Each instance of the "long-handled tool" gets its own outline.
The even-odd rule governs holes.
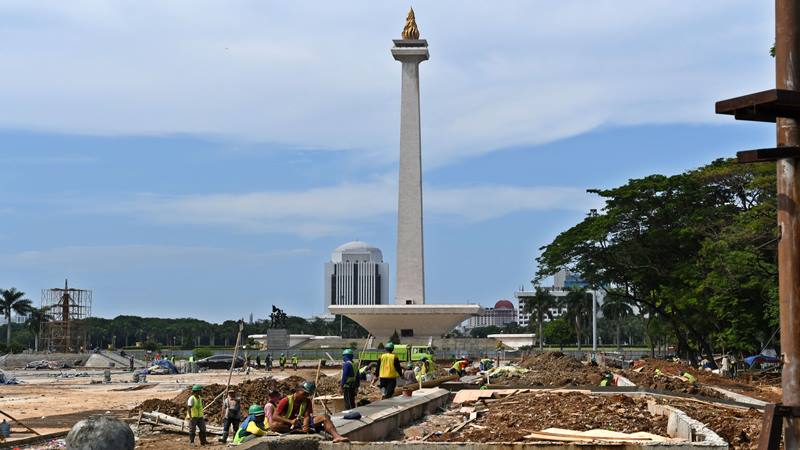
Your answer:
[[[4,415],[10,419],[28,430],[34,434],[38,436],[41,434],[37,432],[9,414],[1,410],[0,409],[0,414]]]

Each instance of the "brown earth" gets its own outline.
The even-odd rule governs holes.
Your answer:
[[[693,418],[705,424],[730,444],[732,450],[743,449],[754,449],[758,447],[758,438],[761,430],[763,414],[759,410],[751,409],[731,408],[708,404],[696,401],[679,399],[658,400],[675,407],[683,411]]]
[[[648,359],[635,362],[635,368],[644,367],[639,374],[631,369],[623,370],[622,374],[638,385],[646,386],[651,388],[703,395],[714,398],[720,398],[725,397],[715,391],[702,387],[703,384],[716,386],[771,403],[780,402],[781,398],[780,377],[770,377],[759,374],[755,375],[740,372],[738,377],[733,379],[717,375],[705,370],[699,370],[687,364],[664,360]],[[687,383],[674,379],[666,383],[663,377],[657,377],[653,374],[657,368],[665,375],[679,375],[685,371],[693,375],[700,382],[700,386],[693,388]]]
[[[541,352],[523,359],[520,365],[530,371],[517,377],[492,379],[492,384],[517,384],[535,386],[561,387],[566,386],[597,386],[600,382],[603,372],[600,368],[584,364],[574,357],[558,352]]]
[[[444,442],[499,442],[522,441],[524,437],[532,432],[554,427],[583,431],[594,429],[601,429],[629,433],[643,431],[666,436],[667,417],[651,415],[647,409],[647,401],[620,395],[610,397],[600,396],[592,396],[575,392],[561,394],[555,393],[534,393],[518,394],[488,405],[489,409],[474,422],[455,433],[450,432],[433,436],[428,440]]]

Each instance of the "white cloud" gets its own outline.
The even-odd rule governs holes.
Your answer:
[[[295,147],[356,148],[388,160],[397,158],[400,65],[389,57],[390,40],[400,33],[407,3],[366,0],[343,3],[315,1],[273,2],[175,0],[170,2],[30,1],[20,0],[0,3],[0,39],[5,70],[0,88],[0,126],[105,134],[203,133],[282,143]],[[420,0],[414,4],[422,35],[430,42],[431,60],[422,65],[423,142],[427,166],[511,146],[539,143],[580,133],[602,124],[714,120],[713,101],[768,87],[773,83],[768,51],[773,35],[771,7],[747,0],[709,0],[702,2],[599,0],[472,2],[452,0]]]
[[[86,246],[70,246],[39,250],[33,250],[4,254],[0,254],[0,266],[16,270],[25,268],[41,270],[49,268],[60,269],[68,268],[72,271],[124,272],[142,268],[163,267],[174,267],[177,263],[182,267],[217,266],[243,262],[252,265],[262,264],[277,259],[308,253],[307,249],[295,249],[266,252],[245,251],[236,249],[192,246],[144,245]]]
[[[350,234],[370,221],[377,220],[396,211],[397,198],[395,181],[388,176],[374,181],[358,184],[349,183],[294,192],[273,191],[232,194],[189,195],[185,196],[141,195],[127,201],[118,202],[110,209],[116,213],[129,214],[141,219],[160,223],[221,226],[259,233],[285,233],[308,237],[329,235]],[[568,187],[533,187],[484,185],[452,188],[426,186],[424,205],[427,218],[443,217],[468,222],[484,221],[523,211],[538,210],[571,210],[586,211],[590,208],[599,206],[599,199],[581,189]]]

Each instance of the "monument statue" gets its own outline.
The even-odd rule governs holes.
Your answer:
[[[418,40],[420,35],[417,25],[415,21],[415,15],[412,7],[410,9],[406,19],[406,23],[403,29],[402,34],[402,38],[408,40]]]
[[[286,323],[287,315],[279,308],[272,304],[272,313],[269,315],[270,319],[270,328],[280,328],[285,327]]]

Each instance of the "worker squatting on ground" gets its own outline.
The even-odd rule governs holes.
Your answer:
[[[294,371],[297,371],[298,369],[298,358],[296,354],[293,354],[291,362],[292,362],[292,364]]]
[[[223,433],[218,442],[227,442],[229,431],[232,428],[234,435],[239,428],[241,420],[241,400],[237,393],[231,389],[228,393],[227,397],[223,400],[224,417],[223,426]]]
[[[464,376],[466,368],[469,366],[470,362],[469,358],[465,356],[466,357],[456,360],[449,370],[449,373],[457,375],[460,378]]]
[[[236,432],[234,436],[233,443],[237,445],[248,441],[256,437],[265,435],[269,430],[269,425],[267,421],[264,409],[259,405],[250,405],[248,412],[248,416]]]
[[[403,371],[398,357],[393,353],[394,347],[394,343],[390,342],[385,345],[385,352],[380,357],[379,380],[379,386],[382,392],[382,399],[392,398],[397,385],[397,379]]]
[[[378,377],[377,376],[377,364],[374,362],[370,362],[368,365],[359,369],[359,379],[369,381],[372,386],[377,382]]]
[[[286,360],[285,354],[283,353],[281,353],[279,357],[279,362],[280,370],[283,371],[285,370]]]
[[[341,442],[348,442],[348,439],[340,435],[327,416],[313,416],[313,407],[310,396],[314,394],[316,387],[314,383],[306,381],[296,388],[294,392],[280,401],[273,414],[270,426],[272,430],[279,433],[296,432],[306,433],[324,431],[331,435],[334,443]]]
[[[435,377],[436,366],[433,360],[428,358],[426,355],[422,355],[419,368],[421,369],[417,373],[417,381],[421,383],[421,382],[432,381]]]
[[[208,443],[206,439],[206,427],[204,415],[204,408],[202,399],[199,394],[202,390],[201,385],[194,385],[192,388],[192,393],[187,402],[187,417],[190,421],[189,428],[189,440],[190,444],[194,444],[196,428],[199,428],[200,444],[205,445]]]
[[[343,354],[342,377],[340,382],[340,386],[345,405],[345,409],[352,409],[356,407],[356,396],[359,385],[359,378],[360,374],[356,372],[353,362],[354,353],[352,349],[344,349]]]

